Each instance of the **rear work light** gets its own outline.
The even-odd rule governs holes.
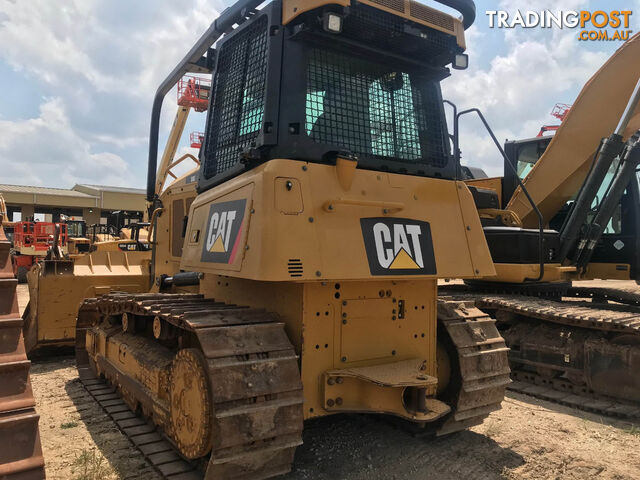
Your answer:
[[[329,12],[324,15],[323,22],[323,26],[324,30],[330,33],[338,34],[342,32],[342,28],[343,18],[339,15],[335,13]]]

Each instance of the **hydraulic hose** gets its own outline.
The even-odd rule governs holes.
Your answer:
[[[579,270],[584,270],[591,259],[596,246],[610,221],[626,189],[627,189],[631,180],[635,181],[636,170],[640,162],[640,141],[637,141],[635,144],[626,150],[620,160],[621,166],[611,185],[608,193],[601,204],[599,209],[592,223],[589,227],[584,237],[580,242],[577,249],[576,260],[576,265]]]

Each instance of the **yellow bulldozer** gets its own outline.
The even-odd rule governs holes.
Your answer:
[[[86,298],[91,298],[113,292],[146,292],[150,287],[149,264],[152,257],[150,246],[150,222],[140,222],[128,225],[119,232],[107,225],[96,225],[80,228],[75,225],[73,229],[80,236],[68,255],[59,254],[53,248],[45,259],[33,266],[27,275],[29,290],[29,302],[23,314],[26,351],[31,355],[46,355],[63,351],[74,346],[78,305]],[[196,177],[199,167],[199,160],[189,154],[174,159],[189,114],[192,109],[204,111],[209,104],[201,102],[209,90],[196,91],[189,99],[178,98],[179,108],[163,156],[154,193],[167,204],[161,223],[168,217],[178,225],[183,222],[190,203],[196,196]],[[180,239],[171,239],[172,252],[179,257],[182,245]],[[177,265],[175,261],[168,261],[164,266],[169,274]],[[169,225],[163,225],[164,232],[170,229]],[[178,167],[188,172],[179,174]]]
[[[148,222],[128,226],[127,238],[99,241],[91,244],[88,253],[72,255],[55,255],[52,250],[46,258],[32,267],[27,276],[29,288],[29,302],[23,313],[26,351],[31,355],[46,355],[75,346],[77,308],[85,298],[91,298],[113,292],[145,292],[150,288],[149,265],[151,254],[147,236]],[[189,182],[196,169],[175,179],[160,195],[161,199],[195,198],[195,184]]]
[[[452,68],[466,68],[464,30],[474,22],[475,6],[471,0],[440,0],[462,14],[462,20],[412,0],[276,0],[259,9],[260,0],[242,0],[223,12],[158,89],[152,113],[147,191],[152,231],[151,286],[146,293],[113,293],[85,300],[78,313],[75,350],[81,380],[164,477],[222,479],[267,478],[288,472],[306,419],[347,412],[388,415],[442,436],[477,424],[499,407],[510,379],[509,359],[519,383],[532,379],[538,388],[545,382],[569,389],[563,401],[591,399],[590,408],[599,408],[608,371],[624,381],[609,396],[609,409],[629,415],[637,391],[633,374],[637,359],[637,304],[619,292],[609,298],[617,303],[598,310],[595,292],[572,287],[569,281],[590,278],[635,278],[636,264],[607,253],[595,257],[595,247],[609,240],[601,234],[631,184],[640,147],[632,135],[637,129],[637,37],[626,43],[590,84],[545,153],[563,166],[534,189],[534,173],[551,168],[543,155],[527,179],[511,176],[519,188],[505,196],[506,179],[470,179],[461,165],[458,120],[476,109],[455,112],[452,153],[440,85]],[[213,73],[213,80],[195,199],[172,202],[157,194],[157,148],[160,113],[164,97],[187,72]],[[561,231],[552,230],[552,217],[573,197]],[[464,287],[438,292],[438,279],[464,278]],[[588,122],[587,143],[568,147],[581,130],[574,122]],[[548,341],[521,341],[528,331],[540,328]],[[595,208],[595,197],[610,169],[613,174]],[[489,131],[510,170],[518,157],[509,157]],[[517,198],[524,198],[524,212],[515,209]],[[593,320],[587,312],[608,312]],[[115,388],[122,398],[114,401],[110,388]]]
[[[437,281],[442,278],[478,279],[496,274],[471,191],[458,175],[451,153],[439,83],[450,74],[447,65],[466,68],[464,29],[473,23],[476,8],[471,0],[441,1],[460,10],[463,20],[413,1],[275,0],[259,10],[260,0],[243,0],[226,10],[160,86],[152,113],[148,184],[152,229],[151,289],[143,294],[113,293],[85,301],[78,312],[76,343],[79,375],[100,403],[106,398],[103,378],[119,391],[123,400],[104,404],[119,425],[163,475],[218,479],[265,478],[288,472],[306,419],[347,412],[386,414],[441,435],[477,425],[501,404],[509,377],[507,349],[491,318],[469,302],[437,297]],[[157,146],[160,111],[165,94],[188,72],[213,72],[213,81],[195,200],[177,204],[156,194]]]

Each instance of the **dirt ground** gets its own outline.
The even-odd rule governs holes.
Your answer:
[[[297,451],[293,472],[284,478],[292,480],[305,479],[463,479],[627,479],[640,478],[640,426],[578,411],[510,392],[501,411],[495,412],[481,425],[470,430],[439,439],[415,436],[393,424],[372,416],[353,415],[336,416],[305,423],[304,444]],[[100,408],[90,400],[78,380],[72,357],[33,364],[32,379],[40,420],[40,428],[48,479],[112,480],[133,478],[147,480],[159,478]],[[23,286],[19,286],[21,308],[26,304],[28,294]]]

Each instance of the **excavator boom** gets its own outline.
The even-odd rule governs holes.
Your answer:
[[[637,34],[618,50],[586,84],[544,154],[524,180],[525,186],[547,222],[576,194],[585,179],[598,148],[600,140],[615,130],[640,77],[640,34]],[[537,218],[532,206],[522,190],[517,188],[506,208],[515,213],[525,228],[537,228]],[[631,113],[629,123],[623,134],[625,141],[640,128],[640,107]]]

